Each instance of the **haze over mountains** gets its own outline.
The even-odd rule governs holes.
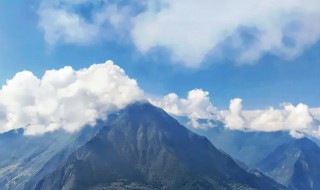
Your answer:
[[[221,122],[219,126],[205,130],[201,130],[191,129],[195,132],[201,135],[205,136],[218,148],[222,150],[234,158],[244,163],[250,167],[254,168],[257,163],[264,158],[277,147],[281,145],[295,139],[287,133],[283,131],[271,132],[265,133],[267,132],[244,131],[232,130],[227,129],[223,127]]]

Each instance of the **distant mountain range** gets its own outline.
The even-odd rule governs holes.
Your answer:
[[[308,166],[314,166],[314,170],[296,169],[294,164],[285,162],[290,170],[297,172],[297,176],[302,176],[301,170],[308,180],[297,179],[293,176],[285,182],[272,173],[282,166],[270,164],[274,155],[281,157],[283,152],[278,152],[277,148],[296,141],[286,134],[281,132],[271,133],[251,133],[227,130],[220,126],[204,132],[211,142],[207,138],[199,135],[180,125],[176,120],[161,109],[154,106],[147,102],[136,102],[117,112],[111,114],[105,122],[99,120],[96,127],[84,127],[81,131],[72,134],[60,131],[33,137],[23,135],[23,129],[11,131],[0,135],[0,190],[49,190],[72,189],[76,190],[87,189],[93,190],[112,189],[248,189],[272,190],[289,188],[302,190],[309,185],[313,185],[311,189],[316,189],[317,185],[316,178],[312,178],[312,183],[310,183],[310,176],[317,176],[316,168],[320,169],[319,165],[313,164],[320,155],[315,154],[304,160]],[[312,149],[320,149],[312,141],[307,140],[309,144],[313,144]],[[292,185],[291,181],[306,185],[304,186]],[[254,169],[256,165],[262,172]],[[212,141],[219,149],[213,146]]]
[[[301,139],[297,139],[290,142],[282,145],[276,148],[276,149],[260,162],[258,163],[256,167],[269,176],[276,180],[280,183],[288,187],[293,190],[320,190],[320,147],[308,138],[303,138]]]
[[[40,136],[27,136],[23,135],[24,129],[13,130],[3,134],[0,134],[0,190],[19,190],[24,188],[26,184],[31,182],[34,176],[45,175],[53,170],[60,161],[58,159],[56,164],[50,164],[54,159],[60,157],[60,160],[64,160],[75,150],[87,142],[89,138],[91,138],[99,128],[98,126],[96,127],[86,127],[78,133],[73,134],[60,131],[50,133]]]
[[[242,131],[236,130],[232,130],[225,128],[221,122],[216,122],[217,126],[206,130],[198,129],[190,129],[198,134],[205,136],[219,149],[222,150],[234,158],[244,163],[250,167],[254,168],[258,162],[264,158],[269,154],[277,147],[285,143],[292,141],[294,138],[289,135],[288,132],[281,131],[273,132]]]
[[[292,137],[286,131],[268,132],[242,131],[232,130],[225,128],[221,122],[216,122],[217,126],[206,130],[199,130],[193,129],[194,132],[205,136],[218,148],[232,156],[243,168],[252,169],[256,169],[256,168],[268,176],[292,190],[316,190],[320,189],[319,185],[320,181],[320,167],[319,140],[311,137],[300,139],[296,139]],[[298,166],[300,165],[304,165],[306,167]]]

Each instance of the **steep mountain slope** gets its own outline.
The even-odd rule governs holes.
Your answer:
[[[31,182],[33,179],[37,179],[37,174],[46,163],[59,155],[60,152],[64,152],[64,157],[60,157],[60,161],[67,158],[73,151],[85,143],[94,135],[97,128],[85,127],[81,132],[72,134],[61,131],[50,133],[40,136],[26,136],[23,134],[24,130],[22,129],[14,130],[0,135],[0,190],[19,190],[23,189],[26,184]],[[51,164],[53,167],[47,167],[42,172],[41,178],[51,172],[56,168],[57,164]]]
[[[18,149],[24,144],[26,140],[23,135],[23,129],[18,129],[16,130],[12,130],[8,132],[1,134],[0,135],[0,146],[1,150],[0,159],[0,167],[4,165],[12,160],[14,160],[16,152],[18,152]]]
[[[280,183],[287,186],[291,189],[300,190],[320,190],[320,148],[313,142],[307,138],[301,138],[282,145],[277,148],[268,156],[259,163],[257,164],[257,168],[258,168],[267,175],[278,181]]]
[[[53,150],[60,146],[61,138],[59,140],[60,132],[49,134],[42,136],[33,137],[23,136],[23,129],[18,129],[0,135],[0,149],[1,151],[0,156],[0,189],[22,189],[23,185],[28,181],[31,176],[35,173],[48,161],[48,157],[52,156],[55,154]]]
[[[66,163],[51,174],[42,179],[34,188],[38,190],[73,189],[81,190],[82,189],[264,189],[268,190],[277,189],[282,189],[283,187],[272,180],[258,173],[252,174],[247,172],[236,164],[229,156],[219,151],[204,137],[195,134],[182,126],[174,119],[162,110],[151,105],[145,102],[138,102],[110,116],[105,126],[87,143],[72,154]]]

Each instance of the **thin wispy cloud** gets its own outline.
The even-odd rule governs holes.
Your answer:
[[[110,3],[107,1],[92,1],[86,0],[76,1],[60,0],[56,1],[46,0],[42,0],[37,11],[39,18],[38,26],[44,33],[44,39],[49,45],[66,44],[89,45],[101,41],[117,40],[117,38],[122,38],[130,26],[130,22],[129,18],[131,15],[132,7],[128,6],[124,6],[118,7],[116,3]],[[87,16],[84,15],[86,11],[88,12]]]
[[[211,51],[214,50],[229,37],[233,38],[231,42],[233,50],[240,51],[239,55],[235,59],[243,63],[252,63],[256,61],[265,53],[269,53],[278,54],[289,58],[297,55],[303,51],[305,47],[317,41],[320,37],[320,27],[317,22],[320,18],[320,3],[316,0],[300,1],[302,0],[271,0],[263,1],[247,0],[243,1],[229,0],[225,1],[209,0],[205,0],[200,2],[191,0],[181,0],[173,1],[162,0],[158,1],[150,1],[149,5],[147,10],[139,15],[134,20],[133,39],[139,49],[144,52],[158,46],[167,48],[171,50],[173,58],[182,62],[186,65],[192,67],[200,66],[202,62]],[[237,35],[239,27],[244,27],[253,28],[256,32],[252,32],[255,39],[254,43],[245,46],[245,39]]]
[[[320,27],[318,23],[320,16],[320,4],[318,0],[268,0],[263,2],[251,0],[240,1],[230,0],[225,1],[207,0],[201,2],[189,0],[169,1],[165,0],[153,1],[134,1],[130,4],[115,3],[107,1],[70,1],[62,0],[56,1],[42,0],[38,10],[39,20],[39,26],[44,32],[45,40],[50,44],[66,43],[77,44],[88,44],[102,40],[120,40],[124,38],[134,43],[136,47],[141,53],[145,54],[157,47],[168,49],[171,54],[172,60],[188,67],[200,67],[208,55],[213,52],[218,52],[226,42],[230,51],[237,52],[233,59],[240,63],[255,63],[266,53],[277,55],[289,59],[299,56],[305,48],[320,40]],[[246,37],[241,35],[241,31],[248,32],[252,39],[248,44]],[[230,56],[229,52],[222,52],[223,56]],[[250,31],[243,30],[244,28]]]

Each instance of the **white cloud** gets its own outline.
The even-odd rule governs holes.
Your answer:
[[[300,139],[306,136],[302,133],[298,132],[294,130],[290,131],[289,134],[293,137],[297,139]]]
[[[169,113],[179,116],[184,116],[188,117],[189,121],[189,125],[190,125],[196,128],[202,128],[213,127],[214,125],[211,120],[216,119],[216,108],[212,104],[209,97],[209,93],[200,89],[194,89],[190,91],[189,90],[187,98],[179,98],[177,94],[171,93],[163,97],[163,99],[158,101],[150,100],[151,103],[162,108]],[[204,122],[199,122],[199,119],[203,119],[208,122],[202,123]]]
[[[274,131],[289,131],[291,135],[297,138],[301,138],[305,134],[314,136],[319,137],[320,132],[319,127],[315,122],[315,119],[307,105],[301,103],[295,106],[291,104],[283,104],[283,109],[279,109],[269,108],[265,110],[242,111],[242,106],[241,99],[236,99],[231,100],[230,105],[230,112],[224,114],[224,119],[227,127],[231,129],[242,130],[263,131],[267,132]]]
[[[315,118],[315,119],[320,120],[320,108],[311,108],[310,110],[312,114]]]
[[[177,94],[173,93],[168,94],[161,99],[149,99],[151,103],[162,108],[169,113],[178,116],[183,116],[189,119],[188,125],[193,126],[191,127],[204,129],[216,126],[214,120],[219,120],[225,123],[225,128],[232,130],[263,131],[263,132],[280,131],[288,131],[294,138],[301,138],[305,135],[311,135],[320,138],[320,127],[317,123],[314,113],[317,113],[318,108],[311,109],[306,105],[301,103],[295,106],[289,103],[281,105],[283,109],[276,109],[272,107],[264,110],[242,110],[242,100],[239,98],[232,99],[230,102],[229,110],[219,110],[215,107],[213,105],[209,97],[209,93],[200,89],[195,89],[188,92],[187,98],[180,98]],[[200,122],[200,120],[204,120],[206,122]]]
[[[87,68],[76,71],[69,67],[65,67],[59,70],[50,70],[45,73],[42,78],[38,78],[32,73],[28,71],[19,72],[0,89],[0,133],[17,128],[25,127],[27,135],[35,135],[61,129],[71,132],[79,130],[84,125],[94,125],[97,119],[105,119],[108,113],[116,109],[122,108],[129,103],[143,98],[143,92],[139,88],[135,80],[129,78],[121,68],[115,65],[110,60],[103,64],[95,64]]]
[[[230,107],[229,105],[230,110],[230,114],[227,115],[225,119],[225,126],[228,128],[232,129],[236,129],[240,130],[242,129],[244,125],[244,121],[243,117],[241,113],[242,105],[242,100],[238,98],[234,99],[233,98],[230,102]]]
[[[308,45],[313,43],[319,39],[320,35],[320,25],[317,23],[320,18],[320,2],[317,0],[268,0],[264,1],[248,0],[243,1],[231,0],[220,1],[214,0],[203,0],[199,1],[187,0],[177,0],[173,1],[165,0],[149,1],[148,9],[134,18],[134,28],[132,32],[133,39],[140,51],[145,52],[157,46],[168,48],[172,51],[173,58],[188,66],[193,67],[199,66],[209,52],[217,47],[227,38],[236,34],[239,27],[247,27],[256,29],[259,32],[254,35],[258,40],[249,47],[243,48],[243,39],[238,40],[233,42],[233,48],[242,51],[237,59],[242,62],[253,62],[260,58],[261,54],[267,52],[284,55],[288,57],[296,56]],[[294,42],[295,46],[286,46],[283,41],[284,38]]]
[[[88,68],[76,70],[68,66],[58,70],[49,70],[40,78],[36,77],[32,72],[24,71],[18,73],[4,85],[0,88],[0,133],[19,128],[25,128],[26,135],[37,135],[61,129],[70,132],[76,131],[85,125],[94,125],[97,119],[106,119],[108,113],[124,107],[128,104],[135,101],[141,100],[146,98],[143,92],[138,86],[137,82],[127,76],[123,69],[113,64],[111,60],[105,63],[92,65]],[[160,99],[149,99],[151,103],[162,108],[169,113],[179,116],[183,116],[189,119],[189,125],[196,128],[208,128],[216,126],[214,120],[220,120],[225,122],[225,127],[229,129],[236,130],[264,131],[266,132],[283,130],[290,132],[291,135],[297,138],[301,138],[305,135],[310,135],[320,138],[320,122],[315,120],[319,114],[319,108],[310,109],[307,105],[301,103],[295,106],[291,104],[284,104],[282,109],[269,108],[264,110],[242,110],[242,100],[237,98],[230,101],[230,111],[221,111],[214,107],[209,97],[209,93],[201,89],[194,89],[189,91],[186,98],[180,98],[176,93],[171,93]]]
[[[39,13],[40,19],[39,26],[44,30],[45,34],[45,39],[49,44],[53,44],[57,42],[62,41],[66,43],[77,43],[82,44],[89,43],[95,40],[95,38],[99,36],[100,29],[99,25],[96,25],[88,23],[82,18],[78,15],[74,13],[66,11],[67,10],[60,9],[46,8],[48,9],[39,10],[38,15]]]
[[[42,0],[37,12],[39,17],[39,27],[44,31],[44,35],[46,42],[52,45],[59,43],[88,44],[102,40],[106,40],[116,38],[122,38],[124,33],[130,25],[128,18],[132,9],[128,6],[119,7],[115,4],[110,3],[107,1],[98,1],[80,0],[76,1],[62,0],[58,0],[54,1],[50,0]],[[86,7],[94,7],[89,11],[89,16],[85,17],[83,13],[78,9],[88,6]]]
[[[320,18],[320,2],[316,0],[267,0],[263,1],[249,0],[240,1],[234,0],[219,1],[215,0],[203,0],[199,1],[189,0],[155,0],[133,1],[127,4],[123,4],[106,0],[99,1],[79,0],[75,1],[63,0],[42,0],[38,9],[39,21],[39,26],[44,32],[45,40],[50,44],[64,43],[81,44],[88,44],[108,39],[117,41],[130,36],[138,49],[144,53],[156,47],[163,47],[171,50],[172,58],[189,67],[199,67],[210,52],[219,52],[220,45],[227,41],[232,50],[236,52],[235,60],[241,63],[252,63],[256,61],[265,53],[270,53],[282,56],[286,58],[292,58],[299,55],[306,47],[316,42],[320,37],[320,26],[318,22]],[[239,34],[239,28],[249,28],[254,30],[253,34],[254,43],[247,44],[245,38]],[[86,13],[80,11],[89,7]],[[231,57],[228,52],[223,55]]]

